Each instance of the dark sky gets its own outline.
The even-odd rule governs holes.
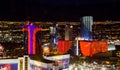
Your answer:
[[[119,0],[1,0],[0,5],[0,20],[8,20],[19,21],[23,21],[27,20],[28,16],[31,17],[28,19],[35,21],[79,21],[81,16],[93,16],[95,21],[104,20],[120,20],[120,2]]]

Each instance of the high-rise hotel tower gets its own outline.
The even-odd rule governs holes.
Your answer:
[[[80,37],[84,39],[85,40],[91,40],[92,38],[92,29],[93,21],[93,17],[91,16],[85,16],[81,18],[81,24]]]

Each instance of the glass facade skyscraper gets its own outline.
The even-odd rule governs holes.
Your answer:
[[[81,24],[80,37],[81,37],[85,40],[91,40],[92,38],[92,29],[93,21],[93,17],[91,16],[85,16],[81,18]]]

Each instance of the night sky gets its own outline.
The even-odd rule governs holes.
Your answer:
[[[29,20],[36,21],[80,21],[80,17],[85,16],[93,16],[95,21],[108,20],[120,20],[120,1],[118,0],[1,0],[0,5],[0,20],[4,20],[19,21],[24,21],[28,19],[29,16]]]

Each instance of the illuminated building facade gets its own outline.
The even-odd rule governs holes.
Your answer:
[[[27,31],[28,33],[27,33],[28,35],[27,35],[27,40],[25,39],[25,43],[26,43],[26,41],[27,41],[27,47],[29,48],[27,49],[28,50],[28,53],[27,54],[36,54],[36,50],[38,45],[37,45],[37,38],[36,38],[37,37],[37,32],[43,30],[41,28],[38,28],[37,26],[34,26],[33,24],[26,24],[25,26],[23,26],[23,29],[22,29],[23,31]],[[26,38],[26,37],[25,38]]]
[[[23,55],[23,51],[25,50],[25,54],[29,53],[28,52],[27,50],[28,42],[28,31],[24,31],[23,33],[22,29],[22,25],[23,26],[25,22],[21,22],[17,21],[19,22],[5,21],[0,21],[0,41],[3,46],[4,44],[4,47],[8,50],[10,50],[6,51],[6,55],[9,55],[9,53],[14,54],[11,56],[15,55],[17,56],[21,56]],[[93,40],[109,40],[116,41],[115,44],[115,45],[119,45],[120,43],[120,30],[119,25],[120,27],[120,21],[94,21],[94,23],[92,29],[92,34]],[[50,36],[50,32],[49,28],[52,27],[53,27],[53,22],[34,22],[34,26],[35,24],[38,28],[41,27],[44,29],[47,29],[47,31],[43,31],[42,29],[42,33],[41,35],[41,31],[37,32],[36,36],[37,38],[36,37],[37,42],[39,42],[39,43],[38,43],[36,43],[38,47],[38,44],[40,45],[40,43],[41,40],[42,42],[42,46],[45,43],[49,43],[51,41]],[[82,31],[81,28],[82,30],[81,24],[83,23],[79,22],[69,22],[73,27],[73,31],[71,35],[73,35],[73,40],[80,35],[80,31]],[[55,22],[59,25],[58,26],[57,30],[59,35],[58,40],[64,40],[65,38],[65,32],[66,28],[65,30],[66,23],[69,23],[67,22]],[[15,51],[14,51],[11,50],[15,49]],[[120,48],[118,47],[120,46],[116,47],[116,48]],[[42,35],[42,37],[39,36]],[[15,53],[18,52],[18,54]],[[8,52],[11,51],[13,52]],[[82,39],[83,41],[83,38]]]
[[[52,26],[50,26],[50,31],[51,39],[51,43],[57,45],[58,38],[57,37],[57,32],[58,24],[54,22]]]
[[[91,16],[85,16],[81,18],[81,24],[80,37],[84,38],[84,40],[91,40],[92,38],[92,29],[93,21],[93,17]]]

